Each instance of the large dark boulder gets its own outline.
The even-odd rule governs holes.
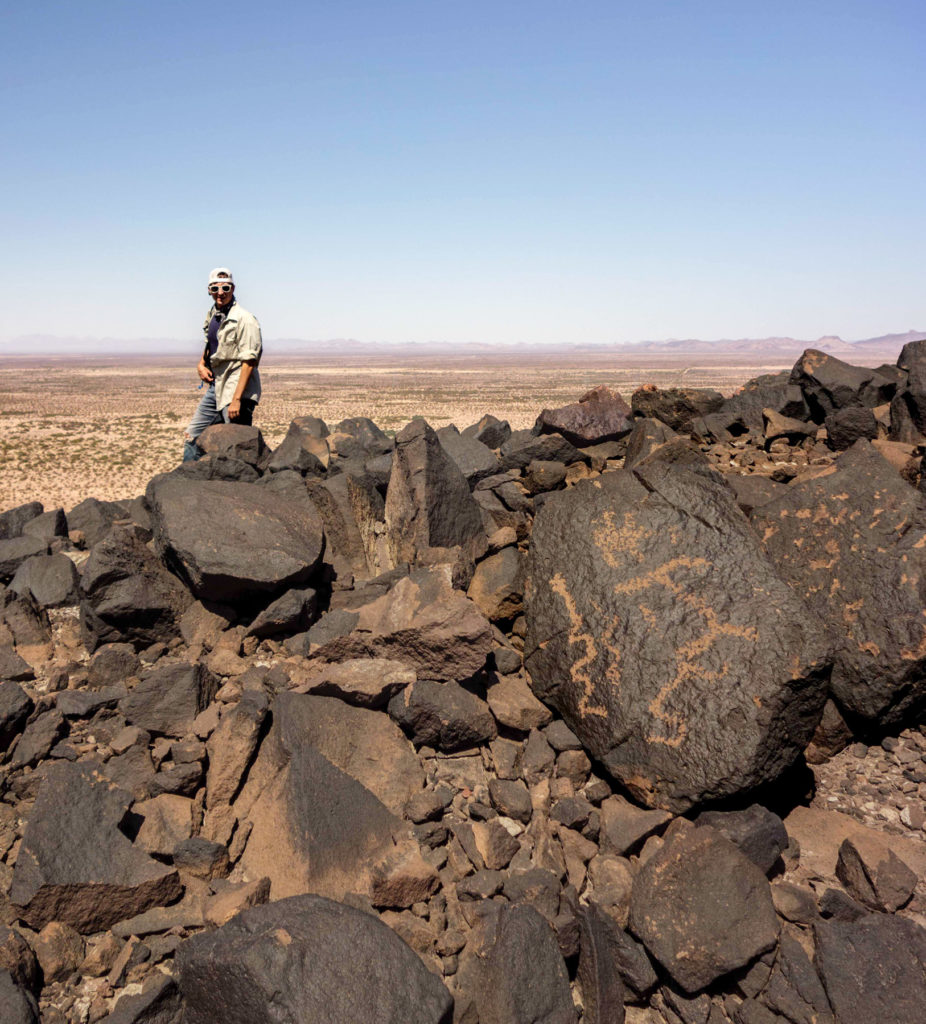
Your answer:
[[[355,464],[344,463],[345,469],[321,481],[307,476],[305,487],[309,498],[324,524],[326,539],[325,561],[333,566],[339,579],[352,575],[358,579],[367,579],[392,566],[382,528],[385,515],[385,505],[373,477]]]
[[[630,929],[685,992],[696,993],[720,977],[747,964],[776,945],[779,927],[768,881],[761,869],[716,830],[707,827],[679,829],[641,868],[633,882],[630,912]]]
[[[285,1020],[289,1024],[357,1024],[361,1022],[401,1022],[405,1024],[451,1024],[453,1001],[440,979],[429,972],[415,953],[383,922],[364,912],[318,896],[300,895],[243,911],[220,929],[193,937],[179,948],[177,961],[185,1024],[277,1024]]]
[[[329,466],[330,455],[326,437],[328,432],[323,423],[314,417],[309,416],[295,418],[291,422],[284,440],[274,451],[268,462],[268,468],[272,473],[289,469],[304,474],[323,475]],[[324,436],[320,433],[324,426]]]
[[[28,822],[14,869],[10,898],[22,919],[37,931],[50,921],[63,921],[85,935],[104,930],[119,921],[175,900],[183,893],[176,870],[157,862],[132,844],[119,827],[131,804],[131,796],[98,775],[90,765],[64,764],[50,768],[41,786]]]
[[[631,398],[631,405],[634,416],[640,418],[651,418],[659,420],[678,432],[691,433],[693,420],[719,411],[724,403],[723,395],[718,391],[710,389],[686,388],[673,388],[662,390],[652,385],[647,385],[634,392]]]
[[[497,450],[506,442],[511,435],[511,429],[507,420],[500,420],[490,414],[486,414],[476,423],[462,430],[462,436],[474,438],[492,450]]]
[[[91,652],[104,643],[126,641],[141,649],[157,641],[168,641],[179,634],[179,619],[192,602],[189,592],[132,530],[117,529],[110,536],[96,544],[83,567],[80,586],[81,604],[81,633],[84,644]]]
[[[631,469],[654,451],[658,447],[677,437],[677,433],[673,429],[657,419],[646,417],[637,420],[634,424],[633,429],[628,438],[624,463],[624,469]]]
[[[9,540],[0,540],[0,582],[7,582],[12,579],[23,563],[34,557],[47,554],[49,544],[43,539],[30,536],[20,536]]]
[[[129,723],[154,734],[181,738],[190,731],[194,719],[210,702],[218,689],[218,679],[202,664],[175,663],[155,666],[128,695],[120,701],[120,710]]]
[[[727,440],[750,433],[757,434],[763,431],[763,413],[767,409],[790,419],[804,420],[808,418],[809,412],[800,387],[789,382],[789,371],[774,375],[766,375],[750,380],[736,393],[724,401],[720,409],[692,423],[693,430],[700,436],[716,440]]]
[[[85,546],[92,547],[99,543],[109,533],[115,521],[130,518],[127,508],[122,502],[104,501],[91,497],[82,501],[68,512],[66,517],[70,532],[78,531],[83,535]]]
[[[442,561],[470,565],[486,551],[487,541],[479,507],[471,495],[469,485],[461,470],[442,446],[437,434],[422,418],[416,418],[397,435],[395,452],[385,506],[385,521],[393,563],[432,564]]]
[[[319,567],[324,547],[324,535],[321,522],[310,503],[296,503],[262,488],[236,482],[184,480],[168,474],[153,478],[145,494],[151,508],[156,544],[162,556],[186,581],[198,599],[238,605],[307,582]]]
[[[557,461],[569,465],[586,459],[583,453],[574,445],[560,434],[549,434],[535,435],[532,430],[520,430],[512,433],[502,445],[499,454],[500,461],[499,468],[501,472],[525,468],[533,461]]]
[[[544,409],[536,421],[534,430],[538,434],[557,433],[576,446],[582,448],[609,441],[617,440],[630,432],[633,427],[633,419],[631,409],[618,392],[602,385],[589,391],[576,402],[556,409]]]
[[[826,417],[827,439],[828,446],[836,451],[845,451],[860,439],[871,440],[878,438],[878,424],[871,409],[860,407],[848,407],[838,410]]]
[[[371,420],[365,417],[354,417],[343,420],[333,427],[327,437],[329,449],[341,459],[366,458],[379,456],[390,452],[394,446],[393,440],[387,435]]]
[[[815,962],[839,1024],[906,1024],[926,1020],[926,930],[910,920],[892,915],[872,914],[855,921],[822,920],[815,925],[816,950]]]
[[[917,714],[926,702],[926,613],[923,588],[926,584],[926,497],[908,485],[868,442],[860,442],[838,458],[829,472],[790,485],[780,496],[752,512],[752,522],[783,577],[824,622],[836,651],[831,683],[832,694],[845,712],[882,729]]]
[[[79,599],[79,575],[73,561],[66,554],[57,553],[50,555],[37,555],[28,559],[20,565],[10,584],[10,588],[13,592],[28,596],[40,607],[54,607],[77,604]]]
[[[829,653],[817,621],[775,571],[726,485],[703,461],[673,462],[655,458],[671,446],[665,444],[632,472],[615,472],[551,496],[535,519],[529,562],[530,594],[527,604],[526,663],[536,695],[559,710],[587,750],[644,803],[680,812],[710,800],[741,793],[776,778],[804,750],[823,709]]]
[[[815,349],[806,349],[791,371],[790,382],[800,387],[814,422],[821,423],[829,416],[838,410],[849,407],[873,408],[891,401],[896,388],[896,380],[884,377],[875,370],[851,365],[833,356]]]
[[[405,730],[416,746],[427,745],[446,752],[451,752],[474,747],[494,739],[497,733],[495,721],[486,703],[452,681],[436,682],[427,679],[414,682],[393,697],[388,706],[390,716]]]
[[[256,426],[228,423],[211,425],[196,438],[196,446],[207,456],[237,460],[258,468],[269,452],[260,431]]]
[[[920,444],[926,434],[926,341],[916,341],[905,344],[897,361],[897,369],[905,374],[906,379],[898,384],[897,392],[891,404],[891,439]]]

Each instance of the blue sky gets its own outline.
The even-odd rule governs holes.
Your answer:
[[[218,263],[234,268],[241,302],[260,317],[266,337],[509,343],[608,342],[677,337],[841,336],[850,339],[926,326],[922,265],[926,222],[926,6],[919,2],[807,0],[770,5],[716,0],[494,3],[355,2],[259,3],[8,2],[0,10],[0,276],[3,311],[0,340],[31,334],[195,339],[206,306],[205,275]]]

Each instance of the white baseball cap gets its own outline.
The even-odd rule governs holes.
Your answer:
[[[224,282],[234,284],[233,276],[229,268],[219,267],[214,269],[210,272],[208,284],[210,285],[224,281]]]

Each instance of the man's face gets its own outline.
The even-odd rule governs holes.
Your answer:
[[[234,285],[226,280],[220,279],[207,287],[210,295],[214,300],[216,306],[220,309],[224,309],[232,304],[234,292]]]

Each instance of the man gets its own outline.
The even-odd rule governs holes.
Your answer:
[[[233,275],[227,268],[216,268],[209,275],[208,290],[214,302],[204,321],[205,346],[196,371],[207,388],[186,431],[183,461],[196,460],[201,455],[195,441],[207,427],[222,422],[250,425],[261,391],[260,379],[257,367],[262,349],[260,326],[256,318],[236,302]]]

